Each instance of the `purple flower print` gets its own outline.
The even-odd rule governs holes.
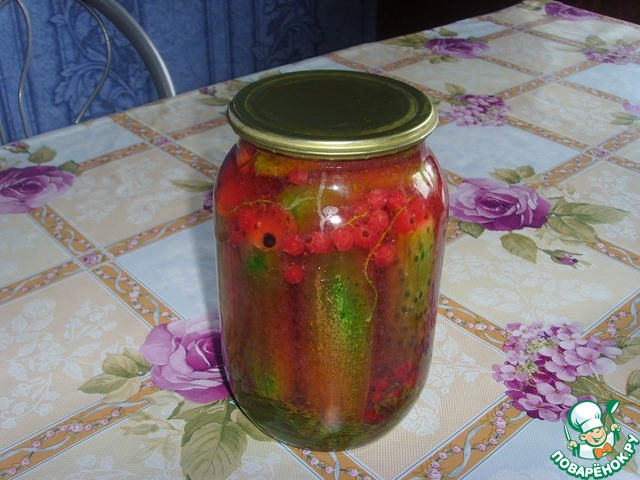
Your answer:
[[[623,107],[626,112],[640,117],[640,103],[632,103],[628,102],[623,105]]]
[[[556,381],[552,384],[546,383],[541,383],[535,386],[537,390],[545,399],[545,400],[552,404],[570,406],[577,402],[577,398],[571,394],[572,390],[569,386],[561,382]]]
[[[214,211],[213,210],[213,189],[206,191],[203,196],[203,210],[210,212]]]
[[[564,265],[575,267],[579,262],[579,261],[576,257],[577,254],[561,250],[545,251],[550,255],[552,261],[559,264]]]
[[[580,376],[586,376],[594,374],[600,374],[602,375],[612,373],[616,368],[616,364],[610,359],[602,356],[598,350],[587,347],[578,347],[573,351],[567,352],[566,357],[567,363],[575,367],[577,372]]]
[[[582,346],[586,345],[589,341],[582,339],[579,332],[563,327],[555,331],[554,335],[558,342],[558,346],[565,350],[570,350],[575,348],[578,346]]]
[[[616,342],[610,339],[604,340],[598,336],[591,336],[584,345],[590,348],[597,350],[600,354],[612,359],[618,356],[623,354],[623,352],[620,348],[616,347]]]
[[[80,259],[84,265],[88,266],[92,266],[102,261],[103,257],[99,254],[92,253],[84,255],[81,259]]]
[[[460,38],[438,38],[428,41],[424,46],[438,56],[449,56],[464,59],[472,59],[479,58],[488,53],[489,47],[486,43],[479,41]]]
[[[39,165],[22,168],[11,168],[4,170],[0,170],[0,214],[13,214],[26,213],[36,208],[41,207],[51,200],[68,192],[71,188],[75,180],[75,176],[69,172],[61,171],[57,167]]]
[[[460,220],[466,222],[476,223],[488,230],[497,231],[510,231],[522,229],[526,227],[539,228],[547,221],[547,215],[551,209],[551,205],[549,201],[538,195],[534,189],[519,185],[512,185],[496,179],[480,178],[464,180],[460,186],[451,194],[450,205],[451,215]]]
[[[154,327],[148,335],[140,349],[144,357],[152,364],[151,375],[154,382],[161,389],[175,391],[188,400],[201,403],[207,403],[227,398],[229,393],[223,379],[221,369],[221,359],[220,334],[212,328],[207,314],[192,318]]]
[[[517,370],[515,366],[508,364],[504,365],[493,365],[493,371],[494,369],[493,377],[495,381],[501,382],[514,381],[514,380],[522,382],[527,380],[527,374],[518,369]]]
[[[438,468],[431,468],[427,473],[427,478],[428,476],[429,480],[441,480],[442,478],[442,474],[436,469]]]
[[[494,425],[499,428],[503,428],[507,426],[507,423],[505,419],[500,417],[496,417],[495,419],[494,417]]]
[[[585,56],[590,60],[600,63],[604,63],[620,65],[625,65],[629,63],[640,63],[640,50],[628,45],[618,45],[604,51],[589,49],[584,51]]]
[[[23,142],[15,142],[2,147],[12,153],[28,153],[29,151],[29,145]]]
[[[610,373],[617,367],[612,359],[623,353],[611,339],[604,340],[597,336],[592,336],[586,339],[581,337],[581,328],[579,324],[545,325],[538,323],[527,325],[515,323],[507,325],[510,335],[502,349],[508,354],[504,365],[493,365],[493,378],[506,386],[506,395],[513,400],[513,405],[531,417],[551,421],[556,421],[565,418],[570,407],[582,399],[584,395],[577,397],[571,386],[579,377]]]
[[[544,9],[546,14],[565,20],[572,21],[588,20],[600,18],[600,15],[589,11],[567,5],[557,2],[553,2],[546,4]]]
[[[504,126],[506,118],[506,113],[509,109],[502,99],[498,97],[490,95],[486,96],[466,94],[467,95],[458,95],[453,99],[461,104],[453,106],[449,111],[442,112],[442,118],[455,121],[457,126]]]
[[[576,380],[577,376],[577,372],[573,366],[569,364],[563,355],[555,355],[548,361],[544,362],[544,369],[550,373],[554,375],[559,379],[563,381],[571,382]]]
[[[561,410],[560,408],[545,401],[541,396],[530,393],[527,394],[513,403],[517,408],[519,404],[521,410],[527,411],[528,415],[534,418],[550,421],[556,421],[560,419],[560,414]]]

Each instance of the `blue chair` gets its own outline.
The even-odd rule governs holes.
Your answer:
[[[86,58],[84,62],[69,61],[60,73],[62,78],[55,86],[52,97],[48,91],[44,97],[37,87],[39,79],[56,74],[56,68],[46,61],[52,57],[42,50],[50,45],[38,45],[39,50],[34,49],[33,26],[30,13],[23,0],[2,0],[0,4],[0,10],[12,3],[15,9],[12,13],[23,19],[22,36],[14,36],[15,46],[23,45],[22,68],[0,71],[3,81],[2,102],[5,107],[0,113],[0,143],[6,143],[51,129],[50,124],[38,125],[43,108],[54,114],[56,110],[66,116],[58,126],[74,123],[149,101],[149,97],[138,97],[131,87],[130,80],[134,81],[133,86],[139,86],[150,78],[155,87],[157,98],[166,98],[175,95],[175,89],[167,67],[151,40],[132,16],[114,0],[77,0],[49,18],[54,26],[64,29],[74,23],[77,31],[68,30],[71,41]],[[134,63],[120,59],[114,62],[114,54],[132,56],[126,49],[133,47],[146,68],[147,72]],[[113,31],[108,30],[102,18],[106,18],[120,32],[121,37],[113,37]],[[9,32],[5,24],[0,24],[0,32]],[[34,73],[30,67],[39,62],[39,68]],[[104,94],[100,95],[108,82],[112,83]],[[3,54],[7,53],[8,42],[0,42],[5,45]],[[12,87],[15,94],[15,100],[9,97]],[[42,4],[34,3],[34,9],[42,8]],[[2,116],[9,124],[3,128]],[[127,71],[123,67],[134,66]],[[39,20],[47,16],[39,15]],[[65,108],[54,108],[61,105]]]

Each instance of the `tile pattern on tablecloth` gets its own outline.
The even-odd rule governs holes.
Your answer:
[[[469,236],[459,239],[447,246],[441,291],[471,308],[477,309],[497,323],[504,326],[515,321],[527,323],[541,321],[547,323],[568,322],[578,322],[588,329],[600,320],[608,312],[609,306],[618,298],[623,298],[637,290],[640,283],[640,272],[610,259],[606,256],[582,246],[563,246],[557,242],[548,244],[526,233],[520,233],[538,241],[540,248],[553,249],[570,249],[580,256],[580,262],[588,266],[575,269],[550,261],[541,254],[537,264],[521,259],[513,259],[512,254],[502,248],[498,232],[485,232],[478,240]],[[571,313],[566,311],[571,304]]]
[[[149,329],[87,273],[81,273],[49,287],[23,297],[2,307],[2,317],[6,322],[0,329],[0,360],[12,381],[4,387],[1,396],[0,429],[13,432],[11,436],[2,435],[2,449],[9,447],[12,443],[85,407],[88,402],[100,400],[99,396],[90,397],[76,390],[89,378],[97,374],[106,353],[115,353],[125,347],[138,348],[137,340],[145,336]],[[76,385],[74,389],[58,390],[62,386]]]
[[[507,9],[501,10],[483,16],[483,18],[496,23],[504,25],[517,27],[523,25],[539,21],[542,16],[539,10],[524,8],[511,8]]]
[[[178,140],[176,143],[195,153],[211,162],[219,165],[225,157],[228,152],[237,140],[237,137],[229,125],[225,123],[214,130],[206,130],[201,133],[190,135]]]
[[[613,373],[609,374],[604,377],[607,384],[619,392],[626,392],[627,388],[627,381],[630,375],[635,371],[640,370],[640,356],[637,357],[618,367]],[[636,334],[631,336],[631,338],[639,339],[637,332]]]
[[[506,102],[511,109],[510,115],[521,120],[537,125],[560,135],[582,142],[587,145],[596,144],[625,130],[624,126],[603,122],[603,118],[611,118],[610,114],[621,109],[620,105],[615,102],[557,84],[551,84],[510,99]]]
[[[355,61],[369,66],[373,68],[383,67],[385,65],[397,62],[414,57],[416,54],[415,48],[392,45],[381,43],[370,43],[350,48],[340,52],[340,58]]]
[[[489,176],[494,168],[514,168],[529,165],[573,200],[611,205],[630,212],[619,224],[595,226],[603,245],[566,245],[529,229],[520,232],[546,249],[563,248],[580,256],[577,269],[549,261],[541,252],[537,264],[514,258],[500,246],[499,232],[485,232],[478,240],[458,231],[446,250],[436,348],[427,387],[404,423],[380,441],[352,452],[321,454],[250,440],[241,466],[230,478],[353,478],[426,478],[433,462],[443,461],[467,478],[509,479],[514,472],[551,478],[557,469],[531,470],[544,462],[528,454],[535,442],[555,434],[560,449],[564,441],[560,423],[529,421],[508,402],[502,385],[491,379],[491,366],[504,360],[500,349],[508,322],[576,321],[592,332],[634,328],[639,304],[640,264],[637,260],[639,221],[637,190],[640,160],[639,121],[624,125],[612,122],[629,101],[638,103],[638,63],[597,63],[585,55],[587,37],[595,31],[609,49],[618,41],[640,42],[640,27],[604,18],[567,21],[546,15],[537,1],[423,33],[433,39],[453,35],[487,43],[486,57],[434,61],[426,50],[383,43],[363,45],[275,69],[281,71],[320,68],[367,70],[406,80],[439,100],[441,122],[429,142],[451,179]],[[62,395],[54,389],[58,376],[70,377],[79,385],[99,372],[105,354],[140,347],[151,325],[216,310],[210,214],[202,209],[202,193],[183,190],[175,181],[211,182],[235,136],[224,120],[224,104],[243,83],[265,74],[257,74],[28,140],[32,151],[46,145],[57,153],[50,165],[79,164],[79,174],[72,191],[30,216],[0,219],[0,237],[18,232],[38,255],[28,258],[23,250],[6,253],[0,244],[0,318],[12,318],[0,336],[0,357],[15,386],[0,393],[0,431],[11,433],[0,448],[0,472],[16,467],[28,478],[66,478],[113,474],[183,478],[179,462],[179,432],[163,443],[169,429],[138,435],[128,430],[152,418],[155,425],[164,425],[173,406],[156,407],[137,397],[130,406],[94,421],[51,454],[28,457],[21,452],[53,434],[51,442],[66,434],[68,425],[111,412],[112,406],[100,402],[100,395],[89,395],[73,390]],[[504,125],[463,127],[444,117],[452,107],[451,83],[473,95],[491,95],[503,99],[508,107]],[[630,372],[640,368],[637,361],[630,361],[605,378],[621,394]],[[511,429],[496,438],[495,412],[509,411]],[[26,154],[2,151],[0,161],[9,166],[26,165]],[[47,382],[31,412],[24,400],[40,382]],[[454,442],[484,446],[482,451],[451,453]],[[58,333],[39,343],[29,342],[28,335],[38,338],[53,323]],[[533,54],[519,57],[512,48],[535,45]],[[21,288],[25,273],[39,278]],[[156,193],[142,198],[136,194],[146,188]],[[409,447],[400,444],[399,437],[413,439]],[[118,447],[105,453],[103,442]],[[117,232],[107,225],[120,224]]]
[[[55,152],[55,158],[46,164],[58,166],[69,161],[80,164],[94,158],[131,147],[141,142],[139,137],[124,130],[108,118],[104,117],[77,125],[71,126],[27,139],[23,142],[28,146],[30,152],[34,152],[43,147],[47,147]],[[24,161],[26,156],[21,152],[15,153],[3,150],[0,158],[4,157],[7,162]],[[85,146],[91,145],[90,150]]]
[[[505,26],[476,18],[467,18],[445,26],[443,28],[452,32],[456,32],[460,36],[468,38],[481,38],[486,36],[490,36],[503,31],[508,30]]]
[[[617,154],[622,157],[636,163],[636,164],[640,165],[640,143],[633,143],[619,150]]]
[[[565,451],[566,442],[562,422],[553,423],[536,420],[531,420],[499,450],[500,455],[491,455],[482,463],[463,478],[478,480],[509,480],[513,479],[532,480],[538,479],[553,480],[565,480],[569,477],[566,471],[561,470],[550,458],[556,450]],[[615,473],[613,479],[632,480],[638,478],[635,474],[622,470]],[[583,460],[572,456],[568,458],[576,464],[584,466],[593,466],[594,460]],[[549,438],[555,438],[557,447],[549,450]],[[640,466],[637,455],[633,461]],[[629,433],[629,430],[623,428],[623,432]],[[574,437],[578,432],[573,432]]]
[[[202,204],[201,194],[187,192],[174,185],[171,181],[180,180],[207,181],[208,179],[161,150],[153,149],[119,160],[108,163],[99,168],[86,171],[77,179],[73,188],[68,194],[53,201],[51,205],[100,244],[105,245],[181,216],[198,210]],[[118,224],[119,228],[116,232],[110,225]]]
[[[181,437],[180,430],[184,422],[180,420],[165,420],[180,400],[176,397],[175,402],[161,407],[153,406],[140,411],[126,419],[115,424],[101,434],[103,441],[115,446],[106,454],[100,449],[100,445],[90,442],[84,442],[76,447],[76,455],[74,461],[70,462],[61,456],[51,458],[22,478],[58,480],[66,479],[115,478],[172,479],[184,479],[179,456]],[[292,459],[292,454],[276,442],[249,442],[248,448],[237,471],[229,477],[230,480],[255,477],[271,479],[295,478],[300,480],[317,478],[302,463]],[[154,429],[150,435],[143,432]]]
[[[532,80],[530,75],[499,65],[478,59],[471,59],[464,62],[444,62],[432,65],[428,59],[391,71],[392,76],[409,82],[414,85],[426,87],[444,93],[448,92],[446,86],[452,79],[456,79],[455,83],[470,93],[481,95],[492,95]],[[475,73],[469,76],[469,69]]]
[[[526,33],[517,33],[512,35],[499,38],[489,42],[491,58],[496,58],[535,71],[549,74],[575,65],[584,61],[584,55],[580,52],[569,49],[564,46],[550,40]],[[523,48],[528,50],[530,54],[522,55]]]
[[[605,41],[608,46],[612,45],[619,41],[631,44],[640,40],[640,30],[635,26],[618,22],[612,22],[602,19],[586,19],[579,21],[575,21],[556,19],[551,22],[547,22],[539,26],[533,26],[531,30],[534,32],[540,32],[562,40],[566,40],[582,46],[586,47],[585,41],[587,37],[597,32],[598,37]]]
[[[163,299],[179,314],[184,318],[192,317],[206,311],[216,312],[218,303],[215,264],[213,224],[209,222],[185,230],[156,242],[143,249],[136,250],[119,258],[118,263],[153,291],[155,295]]]
[[[637,87],[637,80],[640,76],[640,65],[634,64],[619,65],[611,64],[602,64],[567,77],[565,78],[569,81],[625,99],[628,103],[640,103],[640,92]]]
[[[0,216],[0,252],[2,256],[0,260],[0,286],[4,285],[57,264],[69,259],[69,255],[44,232],[37,225],[29,216]],[[11,241],[20,238],[19,242]],[[33,255],[33,252],[38,252],[38,255]]]
[[[468,128],[460,127],[453,123],[449,123],[438,128],[429,138],[429,145],[443,168],[468,178],[487,177],[497,167],[514,169],[523,165],[531,165],[536,172],[543,172],[565,162],[578,153],[576,150],[509,125],[501,126],[488,126],[480,128]]]
[[[160,132],[170,133],[218,119],[224,112],[223,106],[217,107],[202,101],[206,96],[197,91],[183,94],[177,97],[171,102],[159,102],[130,110],[129,115],[136,120],[143,124],[153,128]]]
[[[561,184],[562,189],[572,191],[574,201],[588,203],[607,204],[629,213],[620,222],[612,224],[593,225],[600,238],[608,240],[615,244],[636,252],[640,251],[640,193],[632,188],[640,182],[640,172],[630,171],[609,162],[602,162],[583,171]]]

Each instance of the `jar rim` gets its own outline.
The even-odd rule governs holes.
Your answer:
[[[258,147],[277,153],[304,158],[337,159],[363,159],[395,153],[409,148],[423,141],[437,125],[438,115],[429,98],[417,88],[397,79],[369,73],[345,70],[312,70],[277,74],[262,78],[242,88],[231,101],[226,112],[229,123],[238,136]]]

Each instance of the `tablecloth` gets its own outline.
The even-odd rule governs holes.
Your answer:
[[[0,478],[134,478],[385,479],[638,478],[640,395],[638,308],[640,301],[640,26],[554,2],[526,1],[506,9],[439,28],[348,49],[218,85],[0,147]],[[419,88],[436,103],[441,122],[427,140],[446,173],[452,198],[433,357],[426,387],[405,420],[383,439],[348,452],[316,452],[288,447],[263,437],[227,399],[196,403],[192,384],[172,383],[177,370],[190,368],[179,352],[218,319],[211,191],[219,165],[236,139],[223,113],[237,89],[262,75],[303,69],[354,69],[395,77]],[[591,448],[596,441],[571,407],[578,403],[599,409],[588,420],[606,433],[611,451]],[[207,388],[213,399],[225,397],[218,365],[212,361]]]

